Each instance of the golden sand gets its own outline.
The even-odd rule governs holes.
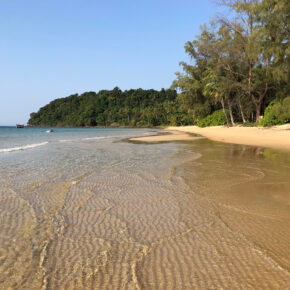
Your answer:
[[[290,124],[269,128],[253,127],[226,127],[222,126],[214,127],[208,127],[202,128],[195,126],[167,127],[167,130],[171,130],[190,133],[197,134],[201,135],[215,141],[218,141],[228,143],[248,145],[256,146],[265,147],[271,148],[279,150],[290,151]]]
[[[189,134],[177,131],[170,131],[164,130],[162,135],[156,135],[141,137],[130,138],[131,141],[155,143],[153,142],[161,142],[180,141],[189,141],[201,139],[203,137],[198,137],[190,135]]]

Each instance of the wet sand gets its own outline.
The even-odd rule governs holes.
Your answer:
[[[199,257],[207,277],[211,277],[206,284],[199,284],[206,289],[288,289],[290,284],[290,233],[289,229],[290,223],[290,154],[261,148],[211,142],[213,147],[207,147],[205,141],[200,140],[197,146],[202,157],[194,162],[187,162],[176,172],[182,176],[191,189],[193,194],[184,203],[201,205],[206,212],[209,223],[203,226],[202,233],[196,234],[194,240],[203,241],[199,246],[204,250],[192,249],[192,257]],[[184,206],[183,219],[187,224],[193,224],[196,219],[192,211]],[[201,211],[198,216],[202,216],[206,213]],[[203,252],[203,256],[199,253]]]
[[[57,178],[46,179],[44,174],[40,179],[36,169],[34,174],[22,172],[23,176],[0,180],[0,289],[188,289],[288,289],[290,284],[290,179],[290,154],[261,148],[213,142],[206,139],[195,139],[179,143],[154,144],[106,143],[99,148],[102,154],[111,157],[113,162],[100,168],[88,167],[82,173],[78,171],[67,174],[65,181],[58,172]],[[88,154],[88,160],[97,161],[87,145],[80,156]],[[75,145],[70,145],[66,154],[81,150]],[[79,167],[77,158],[68,168]],[[30,180],[26,183],[25,174],[29,174]]]
[[[160,142],[182,141],[191,141],[205,138],[203,137],[199,137],[190,135],[187,133],[177,131],[173,131],[163,130],[162,132],[163,134],[154,135],[148,136],[130,138],[130,141],[137,142],[147,142],[151,143]]]

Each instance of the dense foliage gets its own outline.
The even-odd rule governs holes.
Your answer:
[[[283,100],[271,102],[269,106],[266,108],[263,119],[261,121],[261,125],[264,126],[280,125],[286,123],[290,122],[290,97],[288,97]]]
[[[290,34],[290,9],[289,0],[219,0],[221,5],[229,9],[230,18],[220,16],[216,21],[202,27],[201,34],[197,36],[195,40],[186,43],[185,50],[193,62],[189,63],[181,62],[183,73],[177,73],[177,79],[173,82],[172,87],[178,90],[185,103],[191,107],[195,123],[213,112],[211,111],[219,108],[212,107],[218,104],[224,109],[229,109],[229,121],[233,125],[237,122],[258,122],[266,107],[274,100],[278,102],[290,95],[290,74],[289,70],[290,60],[290,48],[289,44]],[[287,121],[287,117],[277,118],[281,122]],[[274,123],[263,121],[263,125]],[[277,115],[279,110],[275,108]]]
[[[226,110],[226,115],[225,115],[223,111],[224,110],[218,110],[213,113],[214,114],[209,115],[198,122],[198,126],[202,127],[213,126],[225,125],[227,124],[227,120],[225,116],[229,114],[228,110]]]
[[[87,92],[80,95],[76,94],[65,98],[56,99],[47,105],[43,107],[36,113],[32,113],[29,121],[29,125],[56,126],[135,126],[139,127],[165,125],[169,124],[174,125],[186,125],[192,123],[192,116],[186,111],[182,111],[177,95],[176,91],[171,89],[158,91],[154,90],[142,90],[142,89],[123,91],[116,87],[112,90],[104,90],[97,93],[93,92]]]

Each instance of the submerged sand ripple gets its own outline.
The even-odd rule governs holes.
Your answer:
[[[166,145],[144,145],[122,144],[123,154],[119,161],[101,169],[92,169],[62,181],[58,176],[49,181],[42,176],[29,184],[16,178],[14,183],[1,181],[0,202],[0,289],[13,289],[288,289],[290,284],[289,215],[290,184],[288,180],[290,170],[284,156],[245,147],[212,143],[205,140],[197,140],[193,145],[178,145],[185,149],[170,156],[167,152],[160,161],[156,159]]]

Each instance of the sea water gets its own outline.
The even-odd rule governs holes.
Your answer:
[[[11,127],[0,127],[0,288],[29,289],[96,289],[128,287],[139,287],[139,282],[135,280],[135,263],[148,246],[148,239],[174,234],[176,229],[166,227],[163,232],[158,228],[158,224],[174,221],[174,216],[168,219],[169,210],[167,206],[160,212],[163,203],[170,197],[172,182],[169,178],[172,169],[180,158],[175,156],[180,150],[179,145],[174,143],[152,146],[131,144],[125,141],[128,137],[151,135],[159,132],[154,129],[106,129],[84,128],[53,128],[55,132],[47,133],[48,128],[28,128],[18,129]]]
[[[111,129],[103,128],[74,128],[30,127],[18,128],[10,126],[0,126],[0,153],[21,150],[23,150],[40,146],[50,143],[88,140],[93,139],[111,138],[118,137],[122,137],[147,134],[151,130],[141,129],[119,129],[109,128]],[[48,132],[51,128],[55,131],[51,133]]]

